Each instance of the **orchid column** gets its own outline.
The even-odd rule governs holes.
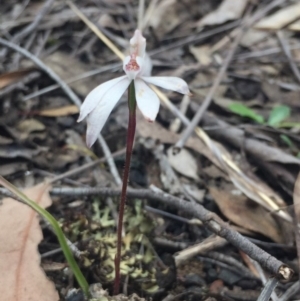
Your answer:
[[[130,42],[130,51],[129,56],[126,56],[123,62],[123,69],[126,75],[113,79],[98,86],[89,93],[81,107],[78,122],[87,117],[87,129],[86,142],[89,148],[94,144],[108,117],[127,88],[129,87],[128,93],[129,120],[128,124],[126,157],[120,206],[119,211],[118,233],[117,252],[115,260],[115,269],[116,275],[114,287],[114,294],[118,294],[120,282],[120,269],[123,219],[130,166],[131,157],[134,139],[136,122],[136,104],[144,116],[148,121],[153,122],[157,115],[159,108],[159,100],[156,94],[147,84],[153,84],[163,88],[175,91],[184,94],[189,94],[188,86],[184,80],[176,77],[151,77],[151,72],[152,66],[150,58],[146,55],[146,40],[142,35],[140,31],[136,30],[134,35]]]

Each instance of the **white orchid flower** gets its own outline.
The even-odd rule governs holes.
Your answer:
[[[113,79],[102,84],[93,89],[87,96],[80,109],[80,115],[77,122],[81,121],[87,116],[87,133],[86,138],[87,146],[91,147],[96,140],[98,135],[102,129],[111,112],[118,102],[123,94],[126,90],[131,82],[134,81],[135,90],[137,105],[144,116],[147,120],[153,122],[158,114],[160,102],[157,95],[147,84],[152,84],[170,90],[185,94],[189,94],[188,84],[180,78],[176,77],[154,77],[150,76],[152,67],[151,61],[146,52],[146,40],[142,35],[140,31],[136,30],[130,42],[130,54],[123,60],[123,69],[126,75]]]

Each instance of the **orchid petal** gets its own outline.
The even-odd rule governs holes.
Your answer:
[[[125,76],[125,77],[109,90],[105,94],[100,101],[95,109],[88,115],[87,122],[87,127],[86,142],[88,147],[92,146],[96,140],[111,112],[121,97],[129,85],[130,83],[129,79]]]
[[[128,77],[125,75],[106,82],[98,86],[91,91],[86,97],[80,109],[80,115],[77,121],[79,122],[83,120],[91,111],[95,109],[100,101],[107,91],[115,85],[117,84],[125,78]]]
[[[150,84],[152,84],[163,88],[166,89],[178,92],[184,94],[190,94],[190,92],[188,86],[186,82],[180,78],[176,77],[142,77],[143,80]]]
[[[135,30],[134,36],[130,39],[130,55],[135,57],[138,56],[142,58],[143,58],[145,54],[146,44],[146,40],[143,36],[140,30]]]
[[[134,81],[135,85],[135,91],[137,104],[140,110],[144,116],[147,120],[153,122],[155,119],[159,110],[160,103],[158,97],[154,91],[142,80],[141,79],[137,79]]]
[[[144,58],[141,68],[141,71],[139,75],[139,76],[143,77],[141,76],[149,77],[151,76],[152,68],[152,61],[148,54],[146,52]]]

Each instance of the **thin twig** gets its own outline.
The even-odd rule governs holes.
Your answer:
[[[259,58],[264,56],[268,56],[274,54],[280,53],[283,50],[279,47],[272,47],[274,48],[269,48],[257,51],[248,52],[244,53],[238,54],[232,59],[232,61],[237,60],[245,60],[251,58]],[[300,48],[300,44],[298,43],[299,44],[291,45],[290,48],[291,50],[298,49]]]
[[[69,97],[76,106],[81,107],[81,102],[79,98],[65,82],[54,72],[48,67],[38,58],[25,49],[19,46],[4,39],[0,38],[0,44],[7,47],[12,49],[20,53],[31,60],[39,67],[45,72],[55,81],[56,81],[63,90]],[[111,153],[103,137],[99,133],[98,140],[107,159],[108,157],[108,164],[111,172],[115,177],[117,169],[113,160],[111,160]]]
[[[278,301],[286,301],[290,300],[293,296],[299,292],[300,288],[300,284],[299,280],[296,282],[284,292],[283,296],[282,294]]]
[[[112,51],[114,53],[122,60],[123,58],[123,53],[106,37],[102,32],[98,30],[97,26],[90,21],[71,1],[67,0],[66,2],[70,7],[89,27]]]
[[[270,298],[275,289],[278,284],[278,279],[274,278],[270,278],[264,287],[264,288],[259,297],[257,300],[258,301],[268,301]]]
[[[19,81],[9,85],[4,88],[0,90],[0,97],[2,97],[8,94],[17,89],[22,90],[24,89],[25,91],[26,84],[27,84],[40,77],[41,75],[42,74],[38,71],[30,73]]]
[[[225,239],[218,236],[212,235],[199,243],[195,244],[176,253],[174,257],[176,266],[178,267],[192,258],[198,255],[204,255],[217,248],[224,247],[228,243]]]
[[[16,51],[20,53],[27,58],[31,60],[41,69],[51,77],[62,89],[73,102],[75,104],[79,107],[81,106],[81,102],[79,98],[61,78],[47,66],[38,58],[31,53],[25,49],[15,44],[4,39],[0,38],[0,44]]]
[[[223,262],[217,259],[208,257],[205,253],[205,256],[197,256],[197,259],[202,262],[207,262],[218,266],[222,268],[232,272],[235,274],[241,275],[243,277],[249,278],[255,280],[257,280],[257,278],[252,275],[249,275],[249,273],[245,275],[244,272],[245,271],[238,268],[233,265],[226,263]],[[210,252],[207,252],[207,254],[210,254]]]
[[[50,184],[54,184],[53,183],[65,178],[76,175],[77,174],[82,172],[83,171],[93,167],[99,164],[100,163],[104,163],[106,160],[105,156],[104,158],[101,158],[92,162],[87,163],[77,168],[75,168],[71,170],[59,175],[50,180],[49,181]],[[126,149],[124,148],[114,153],[113,152],[112,157],[116,157],[122,155],[126,152]]]
[[[264,295],[262,291],[261,296],[265,296],[266,299],[264,300],[268,301],[270,298],[274,301],[278,301],[278,299],[277,295],[274,290],[277,285],[278,281],[276,278],[277,282],[275,286],[273,286],[273,290],[270,288],[267,288],[268,283],[271,288],[272,286],[270,283],[271,282],[270,279],[268,281],[265,274],[263,270],[259,264],[260,263],[254,262],[256,261],[251,260],[259,275],[262,282],[265,287],[266,291],[269,292]],[[270,295],[267,299],[268,294],[270,294]]]
[[[70,84],[92,76],[97,75],[110,70],[110,71],[114,69],[120,68],[123,65],[120,63],[114,63],[91,71],[85,72],[79,75],[73,77],[65,81],[68,84]],[[57,83],[53,85],[49,86],[32,93],[27,95],[23,97],[23,101],[26,101],[36,97],[52,91],[55,90],[60,87]]]
[[[215,35],[234,28],[238,26],[241,22],[242,21],[238,20],[221,26],[196,35],[192,35],[187,37],[184,39],[175,42],[170,44],[153,50],[148,53],[151,57],[161,53],[164,52],[169,51],[176,48],[186,46],[184,45],[194,44],[201,41],[211,37]]]
[[[158,201],[181,210],[202,221],[206,227],[216,234],[222,237],[244,252],[250,257],[258,262],[271,273],[285,279],[289,279],[293,275],[293,271],[278,260],[252,243],[240,234],[232,229],[216,215],[206,209],[201,205],[188,202],[184,200],[165,193],[159,193],[146,189],[134,189],[128,188],[127,193],[127,197],[134,198],[144,198],[149,200]],[[120,196],[121,191],[120,188],[115,189],[109,188],[66,188],[61,187],[59,188],[51,188],[53,189],[49,192],[54,195],[81,196],[93,195],[112,196]]]
[[[110,171],[113,177],[114,177],[115,182],[119,187],[122,183],[122,181],[118,171],[111,153],[109,148],[106,142],[101,134],[100,134],[97,140],[101,147],[104,153],[105,157],[106,160],[110,168]]]
[[[159,215],[166,217],[173,220],[192,225],[198,225],[198,226],[202,225],[202,222],[200,220],[194,219],[188,219],[174,214],[168,213],[170,212],[163,211],[159,209],[151,207],[146,205],[144,208],[146,211]]]
[[[34,31],[26,40],[26,42],[25,42],[23,47],[27,50],[29,50],[37,35],[36,31],[35,33]],[[15,53],[12,64],[11,65],[11,69],[15,70],[19,69],[19,64],[21,56],[21,54],[17,52],[18,53]],[[7,48],[4,49],[7,50]]]
[[[48,13],[52,5],[55,0],[48,0],[44,5],[36,16],[32,23],[31,23],[27,26],[21,31],[14,36],[13,35],[12,42],[17,43],[27,36],[36,29],[42,20],[44,16]]]
[[[288,43],[285,39],[282,31],[277,31],[277,37],[280,43],[282,50],[286,56],[287,58],[292,71],[297,81],[300,83],[300,73],[298,68],[292,56]]]
[[[227,264],[231,266],[234,266],[239,272],[239,274],[246,276],[251,279],[257,279],[257,277],[246,267],[239,261],[232,257],[220,252],[208,252],[205,256]]]

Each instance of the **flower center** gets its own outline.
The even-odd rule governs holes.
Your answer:
[[[137,64],[135,56],[132,55],[128,64],[127,63],[125,67],[126,71],[136,71],[140,70],[140,66]]]

